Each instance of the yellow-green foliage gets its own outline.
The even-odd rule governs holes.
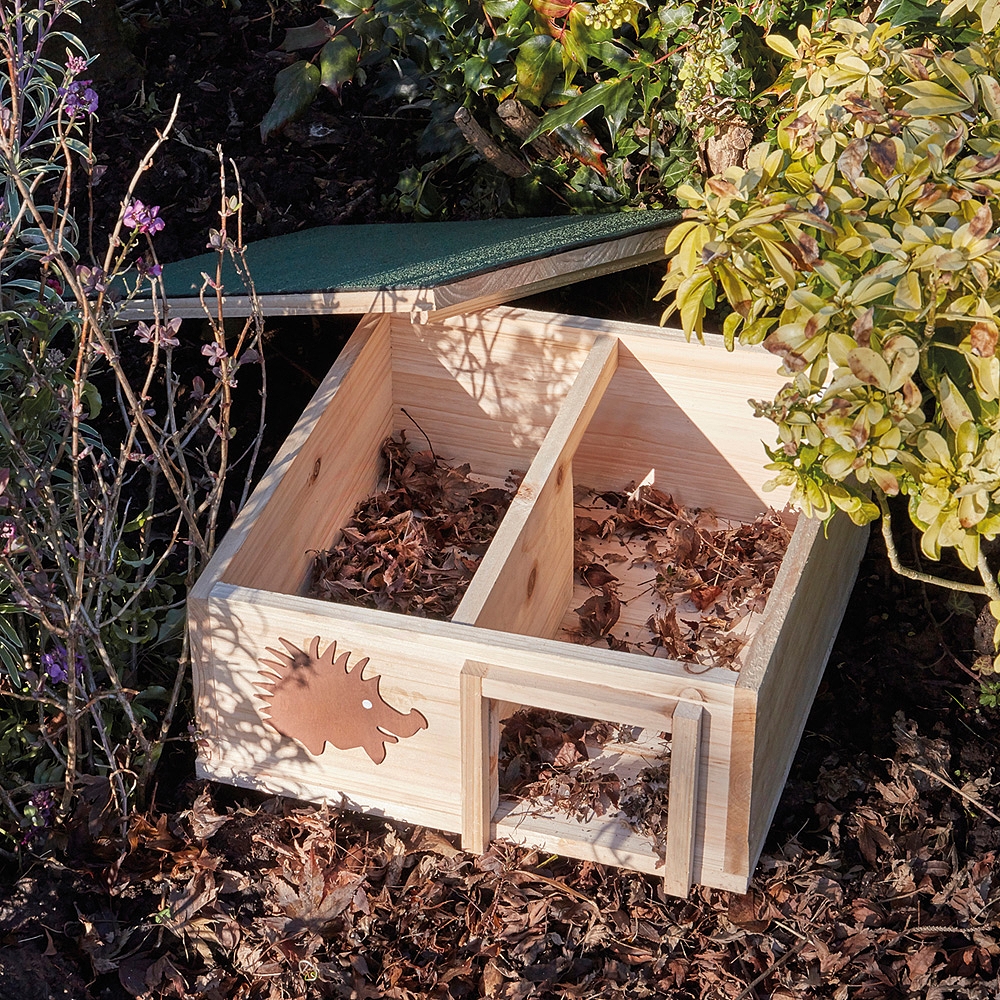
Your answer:
[[[953,52],[916,44],[898,27],[836,19],[825,31],[798,30],[798,43],[774,36],[767,42],[789,62],[776,87],[781,112],[773,140],[753,148],[747,166],[679,190],[687,215],[668,240],[669,269],[660,296],[673,296],[663,317],[678,312],[686,334],[702,336],[704,317],[721,295],[732,309],[723,326],[727,342],[761,343],[780,358],[791,380],[774,400],[754,405],[778,426],[779,441],[771,456],[777,483],[791,484],[803,509],[824,518],[840,507],[860,524],[879,516],[872,498],[904,492],[926,556],[937,559],[943,547],[953,547],[970,569],[979,564],[980,541],[1000,535],[1000,358],[997,353],[1000,300],[1000,237],[994,233],[1000,206],[1000,37],[979,31],[977,41]],[[1000,2],[978,3],[981,19],[996,17]]]

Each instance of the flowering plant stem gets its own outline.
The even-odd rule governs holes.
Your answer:
[[[215,304],[202,292],[211,341],[203,346],[169,314],[152,239],[170,222],[137,196],[143,178],[176,121],[178,101],[129,181],[102,262],[81,263],[71,206],[75,162],[94,155],[81,139],[81,127],[97,109],[98,95],[80,76],[90,60],[79,41],[15,0],[0,0],[1,51],[10,75],[0,82],[0,154],[9,168],[0,182],[0,574],[0,600],[17,626],[0,626],[0,691],[6,711],[31,726],[17,765],[0,771],[0,807],[14,825],[6,830],[21,846],[37,847],[58,817],[52,793],[61,786],[59,813],[66,816],[82,781],[105,791],[91,829],[105,821],[122,834],[134,802],[144,799],[183,702],[189,665],[189,645],[183,624],[184,594],[214,549],[222,511],[245,501],[248,487],[230,497],[231,442],[240,441],[243,481],[250,484],[258,457],[266,391],[259,306],[235,334],[223,324],[220,280],[214,283]],[[242,193],[229,194],[227,164],[220,151],[220,229],[210,235],[220,259],[229,254],[256,304],[241,244]],[[260,416],[245,433],[234,425],[235,391],[244,371],[260,401]],[[64,68],[42,58],[44,44],[59,34],[72,52]],[[149,319],[136,325],[123,322],[123,308],[142,294],[149,302]],[[71,13],[77,0],[39,0],[39,9]]]

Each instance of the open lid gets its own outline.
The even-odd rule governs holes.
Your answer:
[[[663,210],[584,216],[454,222],[352,225],[315,228],[255,242],[246,247],[246,262],[265,315],[404,312],[419,320],[472,311],[584,279],[661,259],[666,230],[680,219],[680,212]],[[163,266],[163,280],[172,317],[203,316],[198,293],[216,273],[218,255],[211,253]],[[226,316],[248,316],[251,302],[242,279],[227,258],[221,273]],[[125,316],[138,319],[149,313],[149,303],[137,298],[125,309]],[[205,287],[206,300],[214,302],[214,291]]]

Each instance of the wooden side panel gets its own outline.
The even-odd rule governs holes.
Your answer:
[[[200,719],[199,774],[243,786],[314,800],[325,800],[353,809],[455,832],[462,830],[462,746],[459,708],[461,663],[465,662],[434,643],[385,642],[380,626],[346,621],[336,615],[337,605],[299,598],[299,610],[277,614],[265,601],[248,603],[209,599],[208,626],[213,632],[213,661],[206,673],[206,692],[215,710]],[[267,712],[266,673],[289,643],[304,651],[318,635],[321,649],[336,641],[338,656],[349,652],[348,665],[367,679],[379,678],[378,696],[399,713],[419,712],[427,727],[386,744],[384,761],[374,761],[362,746],[337,748],[332,705],[330,740],[318,755],[270,728],[261,716]],[[344,697],[358,697],[345,684]],[[370,618],[379,621],[379,613],[370,612]],[[341,700],[335,691],[330,700]]]
[[[730,354],[720,345],[701,346],[673,338],[622,333],[618,369],[578,451],[574,465],[576,484],[596,489],[621,489],[629,483],[653,482],[683,503],[712,508],[723,517],[748,520],[769,506],[783,506],[787,492],[764,493],[762,485],[771,476],[762,468],[767,459],[761,441],[772,437],[771,425],[754,418],[747,398],[771,397],[788,378],[776,375],[777,359],[763,351],[740,350]]]
[[[414,326],[399,316],[392,319],[393,389],[393,431],[404,430],[409,440],[422,443],[425,433],[437,454],[450,462],[469,463],[473,473],[503,481],[513,469],[525,474],[589,352],[594,336],[577,332],[560,341],[543,341],[513,323],[502,323],[490,331],[452,325]]]
[[[202,776],[303,798],[328,799],[346,806],[454,832],[462,831],[462,735],[460,721],[461,671],[467,661],[498,663],[525,682],[533,674],[559,685],[583,684],[614,699],[657,706],[691,688],[691,676],[678,665],[622,653],[596,651],[553,641],[499,633],[448,622],[437,622],[218,584],[207,604],[205,627],[213,632],[212,662],[206,667],[204,697],[213,707],[200,718],[199,772]],[[261,673],[284,647],[283,639],[304,650],[319,635],[322,649],[336,640],[338,655],[348,653],[352,668],[369,656],[363,677],[381,676],[380,697],[400,712],[418,711],[428,727],[387,746],[385,761],[376,765],[361,748],[339,750],[330,746],[318,757],[268,728],[261,719]],[[709,718],[704,741],[701,801],[709,803],[706,824],[715,838],[706,857],[696,859],[696,878],[722,867],[729,749],[728,741],[734,678],[721,671],[697,679]]]
[[[825,529],[819,522],[806,522],[802,547],[786,556],[790,585],[771,592],[767,617],[774,608],[775,616],[770,637],[766,636],[767,622],[753,641],[757,658],[745,666],[737,687],[755,694],[752,783],[745,854],[749,872],[756,865],[850,595],[867,540],[867,529],[855,526],[846,516],[837,515]],[[732,851],[743,852],[743,843],[733,833]]]
[[[388,317],[366,317],[320,387],[213,560],[208,586],[216,579],[280,593],[297,593],[306,580],[311,562],[310,551],[329,547],[358,502],[377,486],[380,462],[379,446],[391,429],[392,390]]]
[[[574,538],[572,458],[617,364],[617,340],[604,336],[594,344],[517,493],[453,620],[492,629],[549,638],[556,632],[572,594]]]

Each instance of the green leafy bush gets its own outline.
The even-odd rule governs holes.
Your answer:
[[[572,210],[598,210],[613,205],[662,207],[674,186],[691,172],[697,148],[714,129],[744,118],[752,90],[771,81],[773,55],[760,43],[762,7],[609,0],[587,3],[572,0],[437,0],[428,4],[404,0],[325,0],[330,16],[288,31],[281,48],[304,56],[280,71],[275,82],[275,100],[260,127],[264,140],[306,110],[324,85],[335,94],[350,80],[371,83],[379,96],[425,112],[421,150],[428,159],[402,186],[415,214],[443,214],[448,208],[429,178],[469,149],[453,120],[456,110],[468,107],[494,140],[519,148],[526,159],[524,177],[496,179],[506,187],[501,195],[523,211],[537,211],[543,197],[549,212],[559,200]],[[512,98],[542,117],[528,135],[509,132],[496,111]],[[558,143],[559,155],[529,147],[524,140],[547,135]]]
[[[984,549],[1000,535],[1000,234],[1000,36],[994,30],[1000,5],[970,1],[971,17],[936,27],[937,41],[926,38],[912,10],[896,13],[916,27],[841,19],[812,30],[800,26],[796,43],[774,35],[766,40],[788,62],[774,89],[780,100],[772,138],[753,149],[746,165],[678,190],[687,218],[670,235],[667,250],[672,259],[660,296],[672,296],[664,317],[678,312],[686,334],[701,337],[707,313],[719,304],[729,308],[722,327],[726,342],[761,343],[780,358],[790,381],[774,398],[754,405],[779,428],[770,466],[806,513],[825,518],[840,508],[860,524],[881,516],[894,566],[923,579],[989,595],[995,617],[1000,618],[1000,590]],[[982,582],[954,582],[903,569],[893,548],[888,498],[904,494],[926,558],[936,560],[949,548]],[[957,16],[966,2],[959,0],[947,9]]]

